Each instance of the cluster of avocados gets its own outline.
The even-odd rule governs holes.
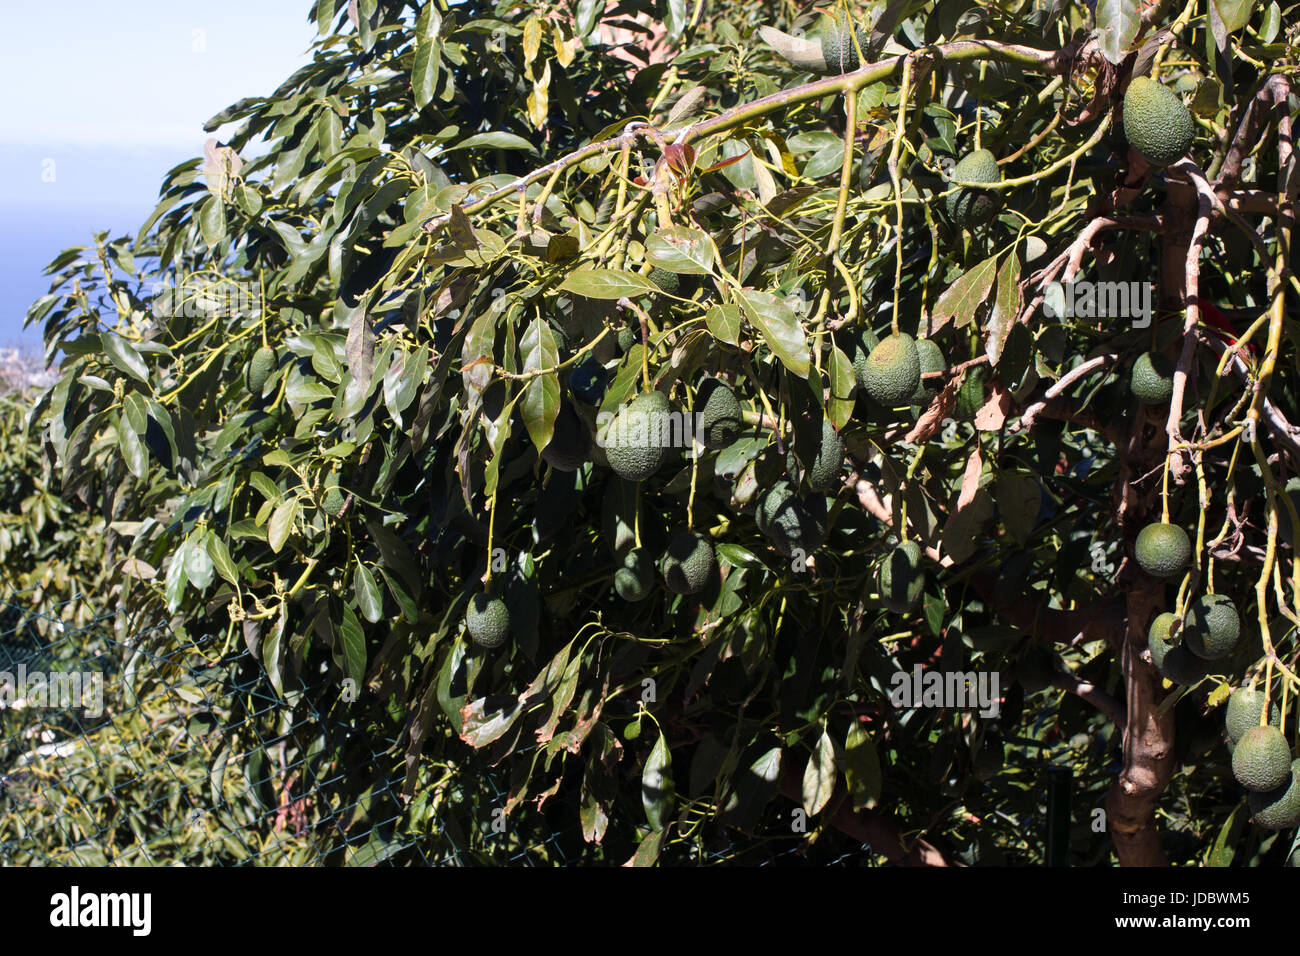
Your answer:
[[[1268,830],[1286,830],[1300,825],[1300,760],[1292,760],[1290,750],[1280,726],[1280,714],[1275,704],[1270,704],[1268,722],[1264,721],[1265,695],[1253,686],[1245,685],[1232,690],[1226,709],[1225,727],[1229,740],[1234,743],[1232,765],[1234,776],[1248,792],[1248,802],[1254,822]]]

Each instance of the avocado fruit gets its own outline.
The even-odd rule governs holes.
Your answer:
[[[1138,534],[1135,544],[1135,555],[1138,563],[1146,573],[1159,578],[1167,578],[1181,573],[1186,567],[1191,557],[1191,545],[1187,533],[1180,527],[1169,523],[1157,522],[1146,525]]]
[[[1285,736],[1279,728],[1271,726],[1255,726],[1246,731],[1238,742],[1232,756],[1232,771],[1238,782],[1248,790],[1263,793],[1275,790],[1289,779],[1292,769],[1292,754]]]
[[[1179,619],[1177,615],[1171,612],[1162,612],[1152,621],[1148,633],[1148,645],[1153,663],[1157,669],[1161,669],[1167,654],[1178,644],[1173,639],[1172,629]]]
[[[331,484],[326,486],[321,499],[321,509],[330,516],[337,516],[342,512],[346,498],[345,494],[337,484]]]
[[[1189,111],[1181,99],[1170,89],[1148,77],[1142,76],[1132,80],[1125,93],[1123,101],[1123,130],[1129,145],[1153,166],[1163,168],[1176,162],[1188,154],[1195,139],[1196,125]]]
[[[1248,795],[1248,802],[1252,815],[1253,822],[1265,829],[1275,831],[1288,830],[1300,825],[1300,759],[1292,761],[1290,778],[1273,790],[1266,793],[1252,792]]]
[[[946,197],[946,211],[953,224],[961,229],[969,229],[985,224],[993,218],[1000,206],[1000,200],[995,192],[974,187],[960,187]],[[995,157],[989,150],[979,149],[968,153],[957,162],[951,171],[951,180],[959,182],[986,183],[999,183],[1002,177]]]
[[[260,396],[265,385],[270,376],[278,365],[278,356],[272,348],[264,345],[255,351],[247,367],[246,374],[246,383],[249,390],[254,396]]]
[[[1183,632],[1183,640],[1190,650],[1202,659],[1213,661],[1226,657],[1235,649],[1240,635],[1240,617],[1231,599],[1221,594],[1206,594],[1191,602],[1187,610]]]
[[[1132,367],[1130,379],[1130,389],[1134,395],[1147,404],[1160,404],[1168,401],[1172,393],[1174,368],[1172,362],[1163,354],[1152,352],[1146,352],[1139,356]]]
[[[742,410],[739,402],[730,386],[716,378],[708,378],[701,385],[696,394],[696,413],[695,428],[700,441],[707,449],[716,450],[730,446],[738,439],[743,425]]]
[[[821,431],[821,438],[816,456],[807,470],[806,480],[809,488],[816,492],[823,493],[831,491],[840,483],[841,474],[845,453],[844,442],[829,418],[823,417]]]
[[[562,403],[556,418],[551,439],[541,453],[544,460],[557,471],[570,472],[577,470],[588,458],[591,448],[591,439],[586,427],[571,404],[567,401]]]
[[[640,481],[653,475],[669,458],[670,423],[668,418],[671,408],[667,395],[658,391],[650,391],[636,396],[618,412],[604,436],[604,449],[611,468],[625,480]]]
[[[654,582],[654,563],[648,551],[643,548],[634,548],[624,557],[622,565],[614,574],[614,590],[622,600],[634,603],[645,599],[651,592]]]
[[[939,346],[929,339],[921,338],[916,340],[921,374],[941,372],[947,368],[946,358]],[[911,405],[928,406],[939,393],[938,389],[931,386],[922,378],[910,400]]]
[[[609,373],[593,356],[588,355],[570,370],[567,379],[570,392],[577,398],[590,406],[598,406],[603,399],[608,387]]]
[[[1240,740],[1248,730],[1261,725],[1265,694],[1261,690],[1248,686],[1241,686],[1233,690],[1229,697],[1225,713],[1225,728],[1229,738],[1235,742]],[[1274,702],[1270,708],[1269,725],[1279,726],[1281,716]]]
[[[891,407],[910,402],[921,380],[921,369],[918,348],[913,337],[905,333],[887,335],[870,352],[866,361],[864,386],[868,396],[882,406]]]
[[[880,565],[877,575],[877,589],[884,607],[893,613],[904,613],[916,605],[925,586],[925,574],[922,568],[922,550],[916,542],[906,541],[891,551]]]
[[[713,575],[716,564],[713,546],[706,537],[690,530],[684,529],[677,532],[670,541],[660,564],[660,570],[669,589],[679,594],[688,595],[697,593],[705,588]]]
[[[1192,653],[1185,644],[1179,644],[1169,649],[1164,656],[1159,669],[1161,674],[1173,683],[1183,685],[1195,685],[1208,676],[1212,668],[1210,663]]]
[[[1020,658],[1016,666],[1016,676],[1026,695],[1035,694],[1050,687],[1057,671],[1054,657],[1050,651],[1039,645],[1031,645]]]
[[[476,644],[489,649],[501,646],[509,635],[510,617],[506,604],[500,597],[491,596],[483,592],[479,592],[472,597],[465,616],[465,624],[470,637]]]
[[[822,53],[826,64],[826,71],[831,74],[842,74],[856,71],[862,65],[859,51],[866,52],[868,37],[866,30],[861,25],[855,25],[852,32],[844,22],[834,17],[826,17],[823,22],[820,40]],[[853,39],[856,33],[856,45]]]
[[[781,555],[792,558],[796,551],[806,555],[818,550],[825,543],[826,499],[818,495],[802,498],[798,494],[794,483],[787,479],[780,479],[761,498],[755,513],[756,525]]]

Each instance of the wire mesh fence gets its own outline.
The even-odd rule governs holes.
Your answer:
[[[20,592],[0,601],[0,866],[295,865],[554,865],[619,862],[620,851],[587,842],[563,794],[539,812],[519,815],[501,825],[511,783],[473,752],[457,765],[441,764],[412,791],[397,717],[389,726],[363,725],[335,700],[338,686],[301,675],[276,692],[248,648],[229,649],[220,641],[178,642],[159,625],[139,629],[122,609],[99,613],[80,600],[43,608]],[[809,859],[805,841],[792,834],[754,840],[717,829],[706,842],[676,848],[675,862],[706,864],[869,864],[873,855],[859,847],[823,846]]]

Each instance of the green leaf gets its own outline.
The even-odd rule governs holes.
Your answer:
[[[705,314],[705,322],[708,329],[718,340],[728,344],[735,345],[739,344],[739,336],[741,321],[741,310],[737,305],[731,304],[712,305]]]
[[[699,230],[680,225],[657,230],[646,239],[646,252],[651,264],[673,273],[699,275],[710,275],[713,267],[713,246],[706,234]]]
[[[874,807],[881,798],[883,781],[879,759],[874,743],[860,723],[855,720],[849,727],[846,738],[843,762],[849,797],[855,810]]]
[[[293,530],[299,507],[297,498],[290,498],[279,505],[272,514],[267,525],[267,541],[273,552],[278,553],[283,547]]]
[[[521,411],[528,433],[539,453],[550,443],[560,405],[560,387],[557,372],[546,372],[535,377],[527,384],[521,403]],[[558,351],[550,325],[539,317],[534,319],[526,331],[520,346],[525,372],[555,368],[559,360]]]
[[[986,353],[994,367],[998,364],[1009,332],[1018,318],[1023,305],[1023,298],[1019,285],[1021,269],[1018,255],[1010,254],[998,272],[995,300],[985,332]]]
[[[287,623],[287,606],[282,600],[276,622],[267,638],[263,641],[260,649],[263,663],[269,679],[277,695],[283,697],[282,661],[283,657],[283,638]]]
[[[672,812],[675,801],[675,789],[672,775],[671,756],[665,737],[661,734],[645,763],[642,775],[642,799],[648,822],[656,830],[661,829]]]
[[[829,386],[826,402],[826,413],[837,429],[843,429],[851,419],[855,406],[856,378],[852,363],[845,353],[836,346],[832,346],[826,368]]]
[[[402,413],[409,407],[417,394],[421,385],[430,360],[428,347],[422,346],[413,352],[394,354],[383,380],[383,388],[385,404],[398,427],[403,425]]]
[[[997,506],[1004,526],[1011,537],[1022,547],[1027,543],[1036,524],[1041,504],[1041,492],[1037,479],[1028,474],[1009,472],[998,475],[995,488]]]
[[[113,331],[103,331],[99,335],[103,350],[116,367],[147,385],[149,381],[148,369],[136,347]]]
[[[809,347],[802,327],[795,313],[786,300],[770,293],[753,290],[743,290],[736,293],[741,306],[749,320],[760,332],[769,347],[792,373],[802,378],[807,378],[810,366]]]
[[[383,602],[380,590],[373,575],[363,563],[358,562],[355,569],[353,579],[353,588],[359,609],[366,620],[375,624],[383,618]]]
[[[1256,0],[1211,0],[1218,13],[1219,18],[1227,32],[1233,32],[1241,29],[1249,23],[1254,11]]]
[[[1097,0],[1095,13],[1099,49],[1109,62],[1117,66],[1122,62],[1128,53],[1141,27],[1141,0]]]
[[[997,269],[996,255],[981,262],[956,280],[941,294],[932,311],[927,337],[932,337],[951,321],[955,320],[956,327],[962,328],[973,320],[979,307],[987,298],[992,288]]]
[[[225,580],[234,585],[238,586],[239,579],[238,570],[223,539],[214,533],[209,533],[206,539],[206,546],[216,572]]]
[[[120,451],[129,471],[137,478],[143,480],[147,474],[147,453],[143,443],[138,433],[128,420],[128,416],[124,413],[120,416],[117,426],[117,432]]]
[[[1214,843],[1207,856],[1206,864],[1210,867],[1217,868],[1230,867],[1233,861],[1239,836],[1248,816],[1246,803],[1240,802],[1233,810],[1219,831]]]
[[[421,11],[416,23],[414,64],[411,75],[412,88],[417,109],[424,109],[432,100],[436,90],[440,59],[440,47],[438,36],[441,25],[441,17],[434,4],[428,4]]]
[[[595,299],[612,300],[662,292],[658,286],[640,274],[620,270],[593,268],[577,269],[568,275],[560,286],[560,290]]]
[[[820,813],[832,796],[836,780],[836,765],[834,744],[824,726],[815,750],[810,756],[803,775],[801,792],[803,809],[810,817]]]
[[[633,856],[623,865],[630,867],[649,867],[654,865],[658,858],[664,833],[663,829],[657,829],[652,831],[643,838]]]
[[[352,680],[359,689],[364,679],[367,662],[367,654],[363,628],[350,605],[345,605],[340,630],[342,660],[341,664],[346,678]]]
[[[536,153],[536,149],[529,141],[518,135],[502,131],[496,131],[474,135],[445,148],[447,152],[464,149],[483,148],[515,150],[524,150],[529,152]]]

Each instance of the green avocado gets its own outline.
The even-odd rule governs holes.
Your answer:
[[[1158,578],[1167,578],[1181,573],[1186,567],[1191,557],[1191,545],[1187,534],[1181,527],[1166,523],[1147,524],[1139,533],[1135,543],[1135,555],[1138,563],[1146,573]]]
[[[565,401],[561,405],[555,421],[553,433],[550,441],[542,452],[543,459],[559,472],[572,472],[585,463],[590,453],[591,439],[587,429],[570,403]]]
[[[1162,612],[1151,623],[1148,634],[1148,647],[1150,651],[1153,663],[1157,669],[1161,669],[1168,652],[1178,645],[1173,639],[1172,629],[1179,619],[1176,614],[1169,612]]]
[[[466,629],[475,643],[486,648],[495,648],[504,643],[509,632],[510,622],[509,612],[505,603],[500,597],[492,597],[485,593],[481,592],[474,595],[470,602],[465,618]]]
[[[702,444],[707,448],[716,450],[730,446],[738,439],[743,425],[742,410],[734,392],[728,385],[715,378],[708,378],[701,385],[696,394],[696,430]]]
[[[1166,167],[1186,156],[1193,144],[1196,133],[1196,125],[1189,111],[1180,98],[1171,90],[1148,77],[1143,76],[1133,79],[1125,94],[1123,102],[1123,130],[1128,143],[1153,166]]]
[[[940,347],[929,339],[922,338],[916,340],[916,344],[920,363],[920,370],[923,376],[928,373],[943,372],[947,367],[947,361]],[[939,390],[933,387],[922,378],[910,400],[911,405],[928,406],[939,393]]]
[[[889,553],[878,569],[877,588],[883,605],[891,612],[904,613],[916,605],[925,586],[925,574],[922,568],[922,550],[916,542],[906,541]]]
[[[868,34],[862,26],[857,25],[853,28],[857,39],[856,45],[847,25],[837,18],[826,17],[823,22],[820,41],[827,72],[831,74],[842,74],[856,71],[861,65],[859,50],[865,53],[868,41]]]
[[[882,406],[891,407],[909,402],[921,381],[920,359],[916,343],[912,336],[905,333],[888,335],[872,349],[866,361],[865,378],[865,389],[868,395]]]
[[[1130,387],[1134,395],[1144,402],[1150,404],[1160,404],[1168,401],[1172,393],[1174,368],[1172,362],[1161,353],[1147,352],[1139,356],[1131,370]]]
[[[1230,739],[1235,742],[1240,740],[1248,730],[1261,725],[1261,719],[1265,696],[1263,692],[1250,686],[1242,686],[1233,690],[1229,698],[1225,714],[1225,728]],[[1280,714],[1275,703],[1271,703],[1269,724],[1277,727],[1280,723]]]
[[[946,209],[949,217],[958,228],[970,229],[988,222],[996,213],[1000,205],[1000,200],[996,192],[970,187],[961,187],[946,197]],[[953,181],[980,183],[996,183],[1001,181],[1001,174],[995,157],[989,150],[981,149],[971,152],[958,161],[950,174]]]
[[[817,494],[805,499],[800,497],[793,482],[781,478],[761,498],[755,513],[755,521],[760,531],[768,538],[779,553],[790,558],[798,551],[806,555],[818,550],[825,542],[826,499]]]
[[[840,482],[845,453],[844,442],[829,418],[824,417],[822,421],[822,433],[817,455],[807,471],[807,482],[810,489],[816,492],[828,492],[835,488]]]
[[[1192,653],[1184,643],[1170,648],[1164,656],[1159,669],[1162,675],[1175,684],[1188,685],[1196,685],[1208,675],[1213,667],[1210,663]]]
[[[1212,661],[1227,657],[1236,646],[1240,633],[1240,617],[1230,598],[1221,594],[1208,594],[1200,597],[1189,605],[1185,619],[1184,640],[1190,650],[1203,659]]]
[[[668,548],[661,561],[660,570],[669,589],[679,594],[688,595],[697,593],[705,588],[713,574],[716,565],[714,550],[707,538],[690,530],[683,529],[677,532],[670,541]]]
[[[341,512],[346,500],[344,492],[336,484],[326,486],[321,502],[321,507],[329,516],[338,516]]]
[[[617,594],[622,600],[635,603],[645,599],[651,592],[654,581],[654,563],[648,551],[643,548],[635,548],[627,553],[622,565],[616,572],[614,578],[614,587]]]
[[[666,395],[658,390],[637,395],[618,412],[604,436],[604,449],[611,468],[627,481],[640,481],[653,475],[669,458],[672,432],[670,419],[671,407]]]
[[[1292,757],[1290,747],[1281,729],[1270,726],[1255,726],[1246,731],[1238,742],[1232,756],[1232,768],[1234,776],[1243,787],[1254,792],[1265,793],[1275,790],[1290,778],[1292,771]]]
[[[1275,831],[1288,830],[1300,825],[1300,760],[1292,761],[1290,778],[1273,790],[1266,793],[1252,792],[1247,796],[1253,822],[1265,829]]]
[[[268,346],[262,346],[255,351],[247,367],[247,378],[246,382],[249,392],[256,396],[261,394],[266,382],[279,363],[276,352]]]

